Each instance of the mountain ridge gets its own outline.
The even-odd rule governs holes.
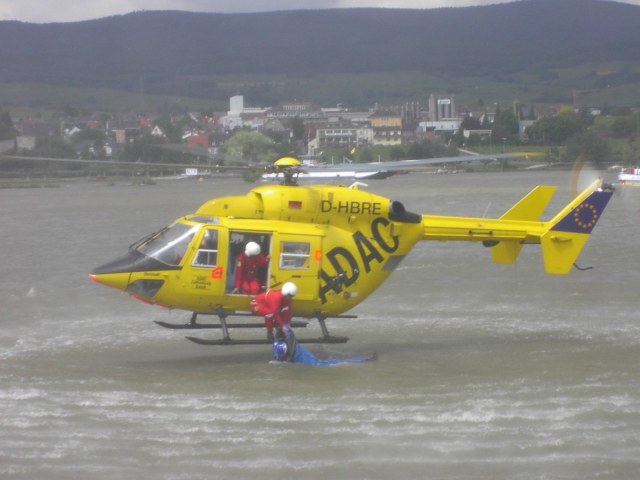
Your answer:
[[[11,21],[0,21],[0,82],[37,82],[58,85],[101,87],[132,91],[143,81],[149,92],[171,93],[186,77],[257,74],[312,75],[343,73],[349,74],[412,71],[451,76],[502,77],[518,71],[547,69],[592,62],[612,61],[637,62],[640,58],[640,37],[636,34],[640,19],[640,7],[602,0],[522,0],[517,2],[484,6],[414,10],[362,8],[352,9],[304,10],[255,13],[224,14],[171,11],[144,11],[73,23],[35,24]],[[196,81],[191,93],[194,97],[209,95],[212,89],[205,81],[199,88]]]

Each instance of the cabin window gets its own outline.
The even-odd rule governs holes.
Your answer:
[[[181,223],[176,223],[160,231],[157,235],[153,236],[138,246],[137,249],[140,253],[144,254],[168,265],[179,265],[183,258],[188,247],[196,232],[200,229],[200,225],[192,226]]]
[[[218,231],[214,229],[206,229],[203,235],[197,252],[193,261],[193,266],[202,267],[209,267],[217,265],[218,243]]]
[[[280,261],[279,265],[281,269],[309,269],[310,243],[306,242],[281,242]]]

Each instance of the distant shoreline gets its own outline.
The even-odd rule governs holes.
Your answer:
[[[145,186],[174,181],[186,182],[197,181],[193,178],[177,178],[173,176],[157,176],[152,177],[140,176],[89,177],[85,176],[63,177],[57,177],[54,172],[49,172],[48,178],[16,178],[0,177],[0,189],[51,188],[58,188],[67,183],[80,183],[84,182],[97,185],[113,186],[117,184],[141,185]],[[542,170],[569,171],[573,168],[572,164],[561,163],[541,166],[537,168],[508,166],[504,168],[498,165],[492,165],[488,166],[478,165],[448,170],[438,170],[431,168],[421,170],[410,171],[405,174],[416,174],[443,175],[473,173],[481,174],[488,173],[504,173],[517,171],[524,172],[535,172]],[[207,177],[211,179],[229,179],[229,173]],[[241,175],[235,175],[238,179]],[[247,182],[248,186],[253,183]],[[254,182],[257,184],[262,182]]]

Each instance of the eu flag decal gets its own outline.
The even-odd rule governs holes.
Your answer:
[[[585,229],[591,229],[596,223],[599,216],[597,208],[593,204],[589,203],[583,203],[577,207],[573,213],[574,221],[576,225],[580,228]]]
[[[591,233],[613,193],[612,191],[602,190],[597,190],[590,195],[552,228],[551,230],[578,233]]]

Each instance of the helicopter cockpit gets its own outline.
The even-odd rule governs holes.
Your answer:
[[[191,242],[204,224],[218,224],[217,218],[207,217],[190,217],[188,222],[180,220],[165,228],[146,237],[130,246],[130,251],[135,251],[147,257],[151,258],[169,266],[178,266],[184,257]],[[211,246],[217,243],[217,231],[208,229],[202,242],[209,244],[204,246]],[[203,264],[210,264],[210,261]],[[196,262],[200,260],[197,257]]]
[[[135,257],[138,266],[144,265],[149,268],[136,268],[138,272],[155,271],[183,270],[185,279],[190,275],[198,278],[193,281],[197,284],[204,277],[222,281],[224,294],[245,294],[250,293],[238,288],[236,280],[238,259],[248,243],[255,243],[265,257],[271,254],[271,234],[260,232],[234,229],[228,230],[220,225],[217,217],[194,215],[181,218],[169,226],[131,245],[128,257]],[[257,272],[261,291],[266,288],[268,273],[268,265],[262,265]]]
[[[179,265],[186,252],[188,247],[194,236],[200,228],[200,225],[189,225],[178,222],[162,230],[157,234],[146,241],[138,245],[135,249],[141,254],[159,261],[167,265],[175,266]]]

